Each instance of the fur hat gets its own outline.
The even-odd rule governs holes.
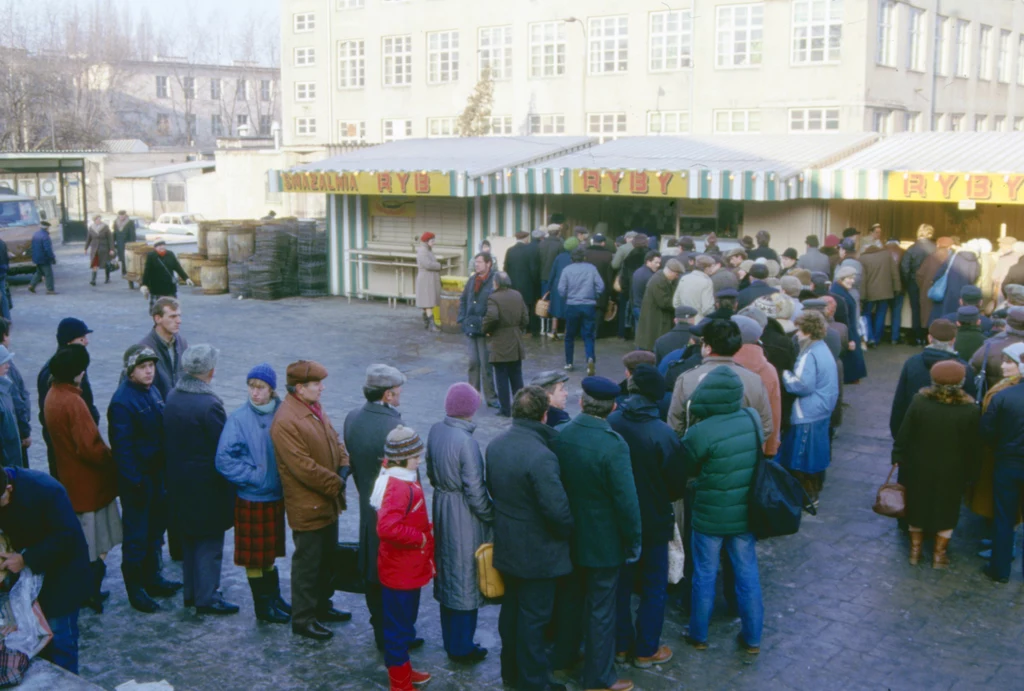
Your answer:
[[[450,417],[461,418],[471,418],[479,408],[481,400],[480,394],[469,384],[465,382],[459,382],[450,386],[447,392],[445,400],[445,414]]]
[[[193,376],[205,374],[215,369],[219,354],[219,350],[212,346],[207,344],[199,344],[194,346],[190,346],[181,356],[181,366],[183,371],[188,374]]]
[[[855,277],[857,274],[856,270],[851,266],[841,266],[836,269],[835,274],[835,281],[838,282],[852,276]]]

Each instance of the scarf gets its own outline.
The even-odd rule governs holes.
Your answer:
[[[479,293],[483,285],[490,277],[490,271],[486,275],[482,276],[478,274],[475,275],[474,286],[474,293]]]
[[[311,404],[304,401],[296,394],[288,394],[290,395],[301,404],[309,409],[317,418],[322,424],[324,421],[322,407],[319,403],[313,403]]]
[[[393,467],[383,467],[378,477],[375,482],[373,491],[371,495],[369,503],[375,510],[379,510],[382,504],[389,479],[393,477],[397,480],[409,483],[416,483],[418,475],[416,470],[411,470],[407,468],[398,466]]]
[[[258,412],[262,414],[268,414],[274,411],[277,403],[276,399],[272,398],[267,404],[261,405],[257,405],[250,400],[250,405]]]

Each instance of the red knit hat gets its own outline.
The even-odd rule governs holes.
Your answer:
[[[424,232],[420,238],[421,242],[425,243],[431,240],[436,238],[435,234],[431,232]]]

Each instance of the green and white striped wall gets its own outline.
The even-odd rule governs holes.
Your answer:
[[[847,170],[831,169],[807,170],[797,178],[791,178],[788,184],[797,194],[788,198],[817,199],[874,200],[884,200],[888,198],[888,183],[889,171],[873,170]]]

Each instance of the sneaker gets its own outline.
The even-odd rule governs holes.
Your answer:
[[[594,376],[596,370],[595,363],[593,358],[588,358],[587,363],[587,372],[588,376]]]
[[[759,654],[760,650],[760,646],[752,646],[747,644],[743,638],[742,633],[736,635],[737,636],[736,640],[740,647],[746,652],[751,655],[755,655]]]
[[[684,639],[686,643],[695,649],[700,651],[707,650],[709,646],[707,641],[700,641],[688,635],[684,635]]]
[[[673,657],[673,652],[668,646],[662,645],[652,656],[646,657],[639,657],[634,658],[633,663],[634,667],[644,669],[649,668],[653,665],[660,665],[669,662]]]
[[[573,371],[573,364],[569,363],[570,364],[566,364],[563,369],[566,371]]]

